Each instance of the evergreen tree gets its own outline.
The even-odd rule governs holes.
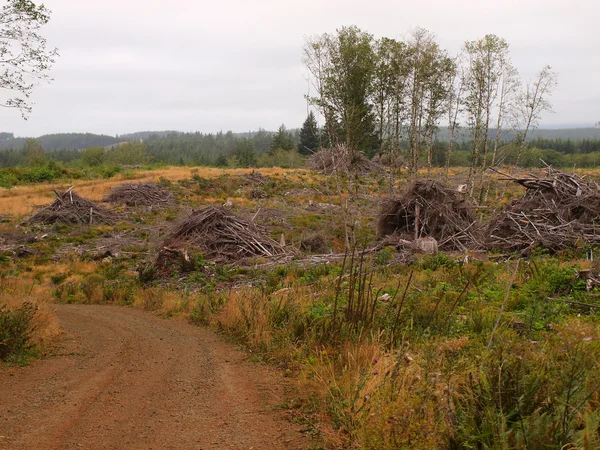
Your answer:
[[[238,140],[235,146],[235,155],[237,159],[237,162],[240,167],[257,167],[257,159],[252,140],[247,138],[243,138]]]
[[[271,141],[270,148],[270,153],[274,153],[277,149],[290,150],[294,148],[293,138],[290,132],[289,133],[283,123],[279,128],[277,132],[273,137]]]
[[[227,165],[227,159],[225,155],[224,154],[220,154],[217,158],[215,162],[215,165],[218,167],[226,167]]]
[[[309,155],[315,152],[319,146],[319,131],[315,117],[312,111],[310,111],[300,131],[300,142],[298,145],[298,150],[301,155]]]

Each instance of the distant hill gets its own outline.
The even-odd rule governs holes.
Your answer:
[[[196,135],[209,135],[210,133],[188,133],[172,130],[162,131],[143,131],[114,136],[86,133],[61,133],[44,135],[36,138],[47,151],[62,150],[78,150],[96,146],[109,148],[121,143],[135,141],[153,141],[159,139],[183,138]],[[538,129],[530,133],[527,140],[534,141],[538,139],[587,140],[600,140],[600,127],[590,128]],[[13,134],[8,132],[0,132],[0,149],[18,149],[22,148],[27,138],[23,137],[15,138]],[[238,138],[252,138],[256,136],[264,135],[267,140],[271,137],[273,132],[260,129],[256,131],[236,133],[228,132],[211,133],[214,135],[226,134]],[[456,141],[470,141],[469,131],[465,128],[460,128],[456,136]],[[449,141],[449,134],[447,128],[442,126],[439,131],[438,137],[439,141]],[[515,132],[508,132],[501,136],[502,140],[509,141],[515,138]],[[291,134],[297,134],[298,130],[290,129]],[[494,137],[493,129],[490,133],[490,138]]]
[[[588,128],[542,129],[533,130],[528,133],[527,141],[534,141],[538,139],[551,139],[574,140],[600,140],[600,128],[593,128]],[[471,138],[468,128],[460,128],[457,134],[455,135],[455,139],[462,142],[470,140]],[[441,127],[437,138],[441,141],[449,141],[449,130],[445,127]],[[513,132],[506,132],[501,135],[501,140],[506,141],[510,141],[515,139],[517,133]],[[490,130],[489,135],[492,140],[495,136],[495,130]]]
[[[127,141],[146,140],[151,137],[153,138],[157,137],[161,138],[170,135],[179,134],[183,134],[182,132],[171,130],[167,130],[163,131],[145,131],[130,133],[129,134],[117,135],[116,139],[120,142]]]
[[[600,128],[594,128],[591,127],[587,128],[554,129],[538,129],[533,132],[529,140],[536,140],[538,137],[544,139],[582,140],[587,139],[587,140],[600,139]]]
[[[36,138],[43,148],[48,151],[65,149],[69,150],[76,149],[84,149],[95,146],[108,146],[117,142],[117,138],[106,135],[99,135],[88,133],[62,133],[45,135]],[[16,138],[15,137],[0,139],[0,149],[15,149],[22,148],[27,138],[22,137]],[[1,133],[0,135],[5,135],[9,133]]]

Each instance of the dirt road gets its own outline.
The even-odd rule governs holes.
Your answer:
[[[0,370],[0,448],[21,449],[266,449],[307,449],[310,445],[297,426],[285,420],[275,406],[283,400],[283,382],[275,372],[266,367],[244,361],[244,355],[233,346],[222,342],[210,331],[173,320],[164,320],[139,310],[112,306],[56,305],[56,311],[66,335],[58,355],[22,368]]]

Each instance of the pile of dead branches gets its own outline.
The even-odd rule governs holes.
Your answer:
[[[269,237],[254,224],[234,214],[223,207],[208,206],[195,211],[187,218],[175,226],[163,244],[163,252],[170,252],[174,249],[184,249],[195,250],[201,253],[205,260],[221,263],[231,263],[247,257],[271,257],[277,255],[285,254],[285,248]]]
[[[400,239],[415,240],[426,237],[431,237],[437,240],[439,248],[450,250],[463,250],[480,246],[477,234],[478,225],[473,206],[455,189],[439,181],[427,179],[414,181],[400,198],[391,198],[383,201],[377,224],[377,231],[380,238],[394,234]]]
[[[102,200],[104,202],[122,204],[133,207],[140,206],[148,206],[154,208],[166,208],[174,205],[174,201],[172,193],[164,188],[153,182],[145,183],[126,183],[118,186],[112,189],[109,195]]]
[[[600,225],[600,187],[596,183],[573,174],[569,174],[548,167],[544,177],[532,176],[518,178],[507,175],[507,179],[524,186],[527,190],[523,197],[515,201],[489,223],[487,230],[487,247],[509,251],[524,250],[537,246],[555,250],[575,247],[581,244],[600,245],[600,235],[598,225]]]
[[[361,152],[352,151],[344,146],[337,146],[332,148],[320,150],[309,157],[307,161],[307,167],[320,173],[328,175],[336,173],[346,174],[350,173],[362,175],[384,171],[384,167],[377,162],[371,161]]]
[[[389,152],[384,153],[375,155],[371,160],[373,163],[377,163],[383,166],[388,167],[397,168],[406,166],[406,163],[403,157],[400,155]]]
[[[115,214],[106,208],[97,205],[91,201],[76,194],[72,187],[63,192],[54,190],[57,197],[53,203],[44,207],[38,212],[27,220],[26,223],[40,223],[47,224],[54,223],[75,224],[79,223],[88,224],[113,224],[116,220]]]
[[[251,173],[244,174],[244,178],[249,181],[253,184],[259,186],[261,186],[265,184],[269,181],[269,178],[263,175],[261,172],[253,170]]]

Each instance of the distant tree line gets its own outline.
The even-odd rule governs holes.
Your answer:
[[[105,135],[100,135],[89,133],[62,133],[58,134],[50,134],[41,136],[36,139],[45,150],[76,150],[85,149],[94,146],[108,146],[120,142],[116,137]],[[13,133],[0,133],[0,149],[21,149],[29,138],[15,138]]]
[[[532,143],[539,149],[551,149],[563,154],[587,154],[595,152],[600,152],[600,140],[596,139],[583,139],[579,140],[565,139],[545,139],[539,138]]]
[[[59,137],[64,136],[65,146],[80,143],[86,144],[97,137],[102,143],[106,142],[103,136],[83,135],[56,135],[45,136],[39,139],[15,139],[11,133],[0,134],[0,140],[10,141],[12,146],[21,146],[0,150],[0,187],[9,187],[20,183],[48,181],[63,177],[75,178],[94,175],[109,177],[120,171],[139,166],[163,164],[174,165],[201,165],[223,167],[268,167],[277,166],[287,168],[300,167],[305,163],[298,150],[300,143],[300,134],[298,130],[288,130],[282,124],[275,133],[261,129],[256,132],[235,134],[231,132],[211,134],[170,132],[145,134],[145,141],[138,134],[128,135],[133,141],[112,143],[106,146],[93,145],[83,149],[67,148],[52,149]],[[42,141],[51,147],[47,150]],[[122,136],[110,139],[120,140]]]
[[[45,147],[42,143],[52,140],[27,138],[18,141],[14,140],[11,133],[0,133],[0,140],[10,140],[14,143],[22,143],[19,147],[0,150],[0,167],[30,166],[52,161],[68,166],[97,167],[109,165],[167,164],[172,165],[201,165],[223,167],[281,166],[288,167],[300,167],[303,163],[302,158],[311,154],[321,146],[327,146],[327,136],[323,129],[318,128],[314,114],[310,114],[301,129],[289,131],[282,125],[277,132],[262,131],[243,133],[221,132],[213,134],[172,132],[165,134],[149,134],[144,142],[135,137],[134,142],[122,142],[104,147],[98,145],[82,149]],[[557,139],[539,138],[526,142],[526,151],[521,157],[520,165],[529,167],[539,165],[541,159],[558,167],[591,167],[599,165],[600,139]],[[469,167],[473,151],[473,140],[460,138],[451,143],[447,134],[440,139],[441,132],[431,144],[431,163],[433,167],[458,166]],[[516,165],[519,148],[518,140],[499,140],[499,148],[503,149],[503,163]],[[398,143],[401,154],[409,155],[411,144],[409,139],[403,137]],[[32,148],[44,156],[32,158]],[[492,154],[487,154],[487,166],[492,164]]]

